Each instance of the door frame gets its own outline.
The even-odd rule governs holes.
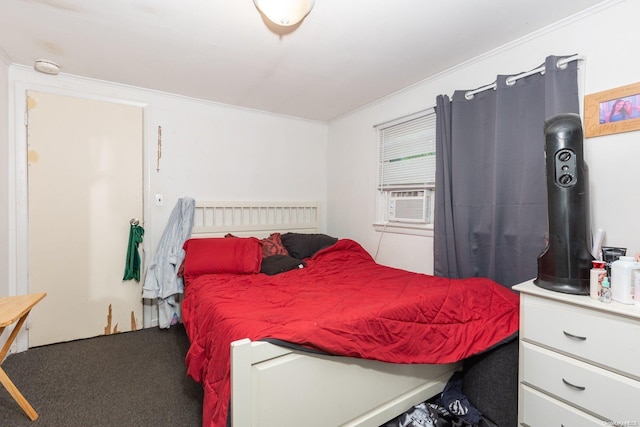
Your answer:
[[[11,109],[10,107],[8,156],[9,160],[8,171],[9,183],[8,187],[9,221],[9,262],[8,281],[9,295],[20,295],[29,293],[29,255],[28,205],[27,134],[25,123],[27,111],[27,91],[35,91],[135,106],[143,109],[143,118],[143,224],[151,224],[148,217],[150,209],[150,145],[149,140],[150,132],[149,107],[147,103],[111,96],[102,95],[91,92],[24,81],[16,81],[9,89],[9,99],[14,101]],[[28,317],[25,326],[19,333],[14,343],[13,352],[20,352],[28,349]],[[143,308],[143,325],[151,312],[145,304]],[[143,267],[149,261],[143,256]]]

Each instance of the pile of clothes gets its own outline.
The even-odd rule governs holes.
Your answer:
[[[494,422],[483,416],[479,410],[471,405],[466,397],[462,392],[463,377],[461,372],[455,372],[448,382],[443,391],[437,398],[419,404],[380,427],[499,427]]]

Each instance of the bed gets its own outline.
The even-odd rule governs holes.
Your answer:
[[[186,360],[188,374],[204,386],[203,426],[379,426],[411,407],[439,393],[464,359],[481,353],[513,337],[518,331],[518,298],[515,293],[487,279],[448,280],[378,265],[356,241],[320,234],[319,207],[316,203],[225,203],[197,202],[192,238],[185,243],[183,321],[191,343]]]

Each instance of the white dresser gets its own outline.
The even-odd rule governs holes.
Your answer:
[[[605,304],[586,296],[571,295],[547,290],[537,287],[532,280],[512,287],[520,293],[519,401],[518,419],[520,425],[533,427],[640,426],[640,307],[617,303]]]

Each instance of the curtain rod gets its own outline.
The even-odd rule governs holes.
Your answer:
[[[538,73],[544,73],[545,69],[545,65],[542,66],[527,72],[522,73],[517,75],[511,76],[506,79],[506,84],[510,86],[514,85],[516,81],[522,78]],[[488,90],[497,88],[497,84],[496,82],[479,88],[474,90],[468,91],[465,93],[465,97],[468,101],[473,98],[475,94]],[[568,63],[573,61],[580,60],[584,60],[584,57],[580,55],[574,55],[574,56],[563,58],[558,60],[556,64],[558,68],[562,69],[566,68]]]

